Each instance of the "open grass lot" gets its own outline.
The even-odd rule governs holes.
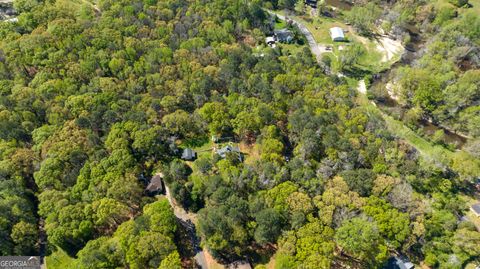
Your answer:
[[[306,47],[306,45],[291,44],[287,44],[277,43],[277,46],[280,47],[284,55],[295,55],[303,50],[304,47]]]

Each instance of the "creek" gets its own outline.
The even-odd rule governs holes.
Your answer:
[[[369,89],[372,91],[381,91],[381,89],[386,89],[388,84],[392,82],[396,70],[401,67],[411,65],[415,60],[419,58],[425,42],[421,37],[419,30],[415,26],[411,25],[407,28],[411,38],[410,43],[405,46],[406,50],[402,56],[400,61],[391,66],[391,68],[383,72],[373,76],[373,81]],[[443,131],[443,136],[439,139],[445,144],[449,144],[454,145],[456,149],[461,149],[468,139],[466,136],[455,132],[448,128],[434,122],[428,118],[422,118],[417,122],[418,132],[431,137],[438,131]],[[381,110],[391,115],[395,115],[401,119],[408,112],[409,108],[399,103],[390,92],[379,97],[377,96],[374,101]]]

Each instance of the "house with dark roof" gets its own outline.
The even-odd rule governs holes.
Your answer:
[[[475,203],[477,204],[472,205],[470,208],[471,211],[478,217],[480,217],[480,203]]]
[[[242,155],[240,150],[239,147],[230,145],[228,145],[224,147],[217,150],[216,152],[220,157],[225,158],[226,158],[227,154],[231,153],[237,155],[239,160],[242,161]]]
[[[312,8],[316,8],[317,6],[317,0],[305,0],[305,4],[312,7]]]
[[[153,196],[159,194],[163,192],[163,184],[162,179],[160,175],[156,175],[151,178],[151,179],[145,190],[148,195]]]
[[[396,257],[391,257],[387,262],[386,266],[383,267],[383,269],[411,269],[415,268],[414,264],[410,262],[405,258],[394,256]]]
[[[189,161],[196,159],[197,155],[197,154],[194,150],[190,148],[187,148],[183,150],[181,157],[181,159]]]
[[[293,33],[289,30],[284,28],[285,29],[275,30],[274,31],[274,36],[276,40],[277,41],[281,43],[290,43],[292,42],[294,37]]]

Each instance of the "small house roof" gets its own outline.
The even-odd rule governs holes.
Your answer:
[[[183,150],[181,158],[184,159],[190,159],[195,158],[196,154],[196,152],[190,148],[187,148]]]
[[[270,37],[266,37],[266,41],[267,45],[269,43],[275,43],[275,38],[272,36],[268,36]]]
[[[156,175],[151,178],[150,182],[146,188],[147,191],[151,192],[162,191],[163,189],[162,184],[162,180],[160,176],[158,175]]]
[[[339,39],[343,39],[345,38],[344,33],[342,28],[338,27],[334,27],[330,29],[331,38],[334,40]]]
[[[235,146],[235,147],[231,145],[228,145],[218,150],[217,153],[218,154],[222,157],[224,158],[228,152],[233,152],[240,153],[240,149],[239,148]]]
[[[411,269],[415,267],[414,264],[400,257],[392,257],[388,260],[387,265],[383,268],[386,269]]]
[[[480,215],[480,203],[477,203],[473,205],[472,204],[471,208],[476,214]]]

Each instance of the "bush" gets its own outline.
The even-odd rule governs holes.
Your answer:
[[[467,0],[449,0],[450,3],[458,7],[462,7],[468,4],[470,2]]]

